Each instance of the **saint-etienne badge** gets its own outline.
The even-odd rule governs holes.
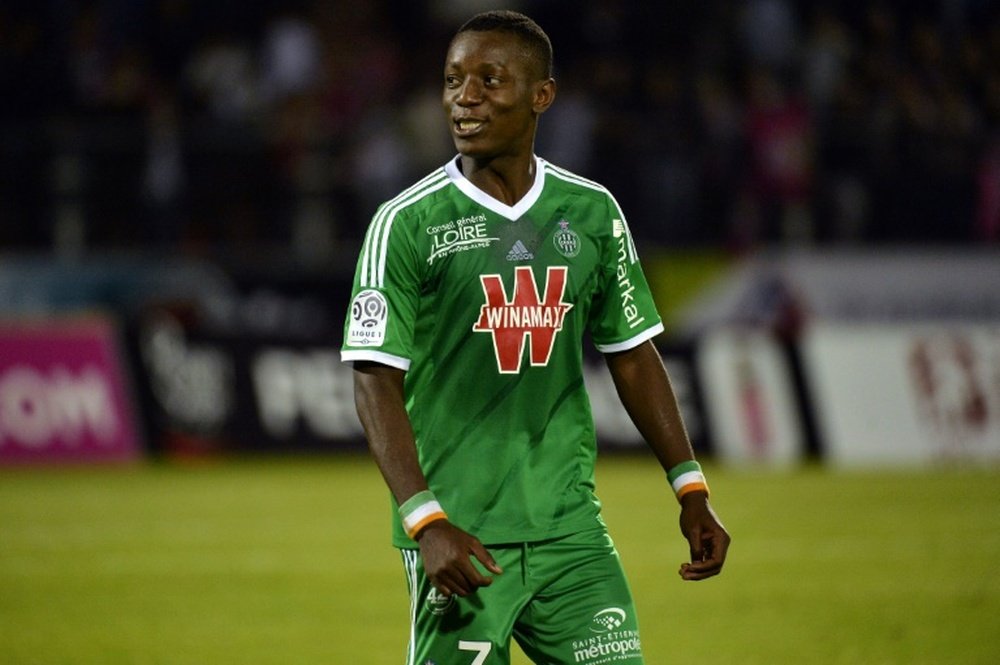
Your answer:
[[[553,242],[556,249],[564,256],[569,258],[575,257],[580,252],[581,244],[579,236],[573,231],[569,229],[569,222],[561,219],[558,223],[560,229],[553,234]]]

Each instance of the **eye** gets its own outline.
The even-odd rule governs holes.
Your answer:
[[[484,83],[489,87],[495,87],[499,86],[502,82],[501,77],[493,75],[489,75],[484,78]]]
[[[461,82],[458,76],[452,75],[446,75],[445,80],[445,86],[448,88],[455,88],[460,86]]]

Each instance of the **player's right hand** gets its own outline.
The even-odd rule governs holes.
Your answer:
[[[455,526],[446,520],[437,520],[426,526],[417,536],[426,575],[435,588],[447,597],[453,594],[464,597],[474,592],[478,587],[487,586],[492,583],[492,578],[481,573],[473,563],[473,556],[489,571],[495,574],[502,574],[502,570],[485,547],[477,538]]]

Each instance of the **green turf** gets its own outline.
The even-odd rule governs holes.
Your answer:
[[[299,664],[402,665],[408,607],[403,576],[395,551],[388,546],[385,494],[375,468],[367,459],[232,462],[183,467],[160,465],[126,469],[0,470],[0,664]],[[682,583],[675,574],[685,550],[676,529],[676,508],[657,469],[645,457],[602,460],[598,476],[607,516],[631,577],[640,609],[647,663],[930,663],[1000,663],[1000,470],[850,474],[809,469],[791,473],[736,472],[709,466],[716,506],[735,538],[728,567],[722,577],[702,583]]]

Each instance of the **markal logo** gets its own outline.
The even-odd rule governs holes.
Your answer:
[[[606,633],[614,630],[620,627],[626,621],[626,613],[623,609],[615,607],[611,607],[600,611],[595,614],[592,620],[591,631],[597,633]]]
[[[431,588],[425,601],[425,606],[428,612],[437,616],[441,616],[447,613],[453,606],[455,602],[454,596],[446,596],[438,591],[436,588]]]
[[[534,259],[534,255],[532,254],[521,240],[517,240],[505,258],[509,261],[517,261],[530,260]]]
[[[355,346],[381,346],[385,338],[388,307],[386,299],[380,292],[369,289],[358,293],[353,300],[351,308],[351,319],[348,331],[348,345]]]
[[[568,258],[572,258],[579,254],[581,245],[579,236],[573,231],[569,229],[569,222],[565,220],[560,220],[558,224],[560,228],[553,236],[553,243],[557,250],[564,256]]]

